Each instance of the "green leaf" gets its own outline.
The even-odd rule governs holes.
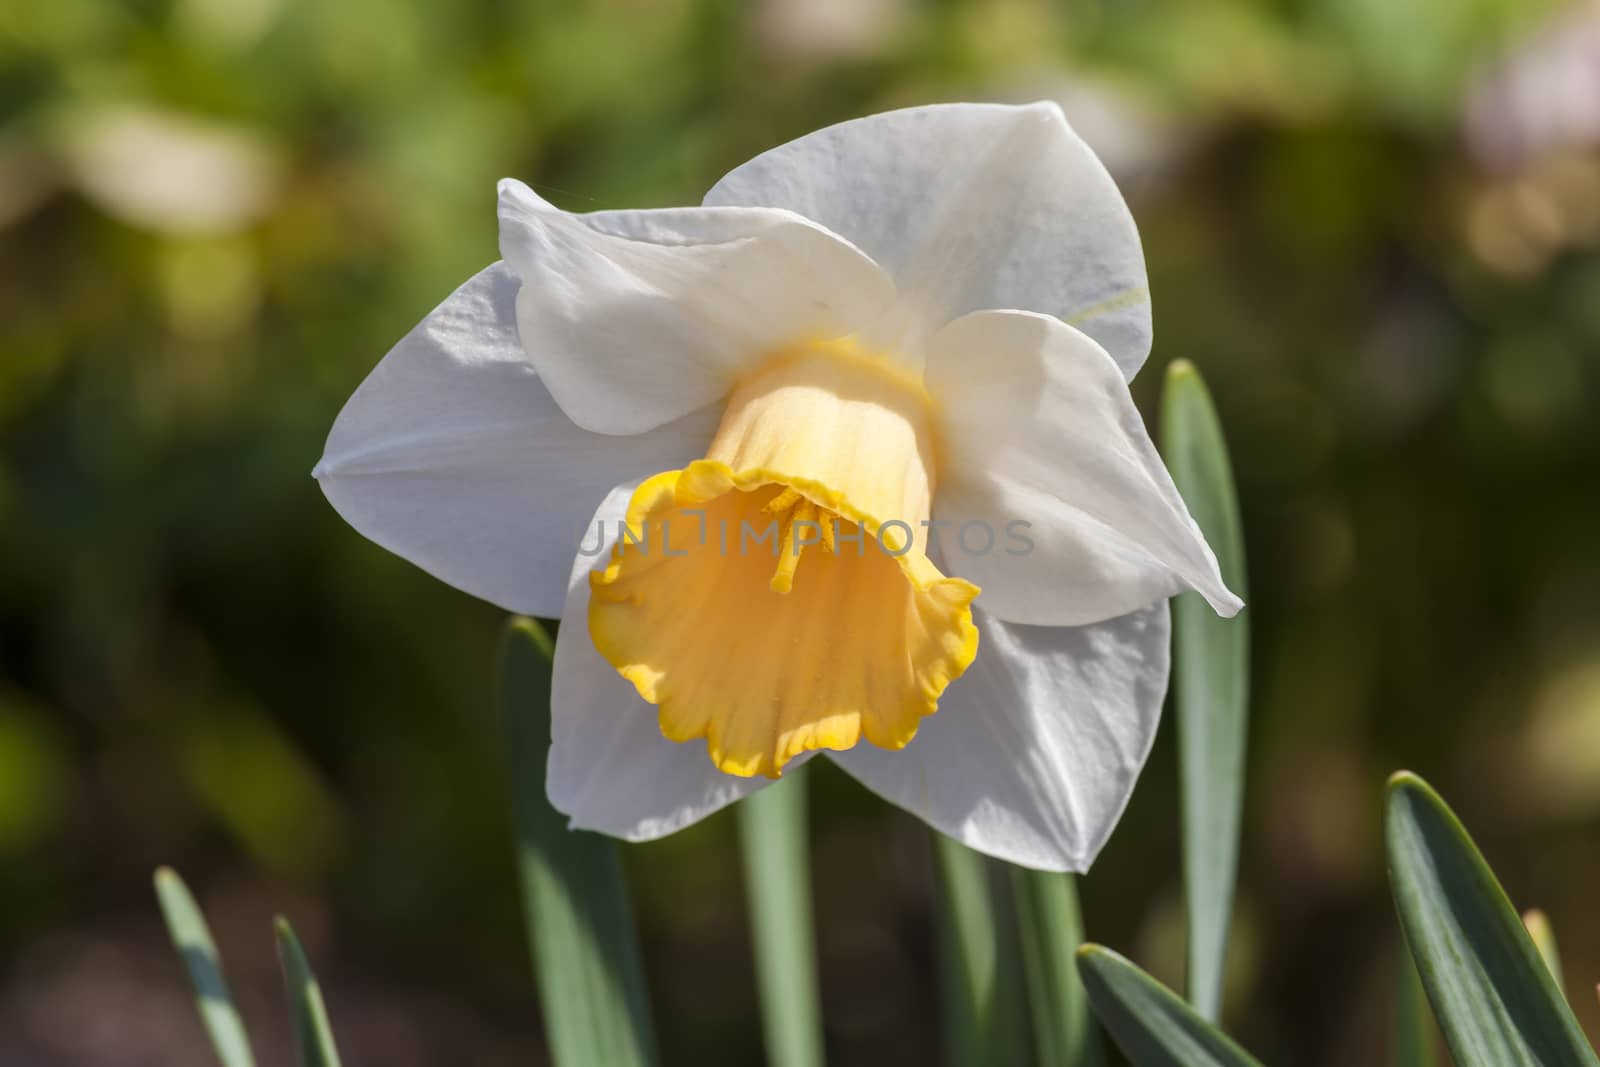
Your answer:
[[[1079,969],[1096,1015],[1135,1067],[1260,1067],[1257,1061],[1164,986],[1123,957],[1099,945],[1085,945],[1077,954]]]
[[[1396,955],[1394,982],[1392,1057],[1395,1067],[1432,1067],[1436,1063],[1434,1027],[1425,996],[1411,958],[1402,948]]]
[[[222,970],[220,957],[203,916],[184,882],[174,870],[163,866],[154,873],[154,888],[172,941],[186,968],[195,991],[197,1007],[221,1067],[254,1067],[254,1060],[243,1023],[234,1005]]]
[[[1386,834],[1391,883],[1397,911],[1424,987],[1458,1067],[1501,1067],[1518,1064],[1578,1067],[1596,1067],[1597,1061],[1525,927],[1461,823],[1435,792],[1417,776],[1402,771],[1389,782],[1386,811]]]
[[[806,771],[802,765],[778,782],[742,801],[737,808],[768,1059],[774,1067],[819,1067],[824,1061],[820,998],[817,971],[807,834]]]
[[[545,793],[546,761],[550,743],[550,677],[553,644],[537,622],[516,617],[508,623],[502,641],[500,659],[501,696],[509,760],[518,863],[530,946],[552,1059],[560,1067],[632,1067],[656,1063],[653,1031],[632,916],[615,843],[601,835],[568,829],[566,818],[551,807]]]
[[[1244,786],[1248,711],[1249,631],[1246,614],[1223,620],[1196,592],[1179,595],[1174,606],[1174,685],[1182,783],[1184,876],[1188,916],[1187,992],[1199,1013],[1214,1021],[1220,1017],[1224,988],[1225,958],[1236,879]],[[1162,405],[1162,440],[1167,465],[1190,511],[1216,555],[1224,582],[1241,597],[1247,593],[1243,538],[1227,448],[1210,395],[1197,369],[1182,359],[1169,367]]]
[[[992,1014],[996,970],[995,922],[981,857],[948,838],[936,833],[932,835],[934,849],[937,929],[941,964],[941,986],[946,1052],[951,1062],[959,1064],[980,1063],[988,1017]]]
[[[1553,927],[1547,915],[1540,909],[1530,909],[1523,914],[1523,923],[1548,970],[1552,976],[1559,990],[1563,985],[1563,969]]]
[[[302,1067],[339,1067],[340,1062],[331,1031],[322,995],[303,950],[289,923],[281,917],[276,920],[277,945],[290,1009],[299,1061]]]
[[[997,906],[986,858],[946,836],[933,832],[937,928],[941,967],[941,989],[946,1048],[949,1062],[965,1067],[990,1064],[1007,1067],[1027,1061],[1025,1006],[1014,983],[1020,966],[1013,956],[1017,944],[1004,934],[1015,929],[1012,913]]]
[[[1099,1067],[1104,1058],[1090,1013],[1087,998],[1075,962],[1075,954],[1084,939],[1075,876],[1011,867],[1011,871],[1038,1062],[1044,1067]]]

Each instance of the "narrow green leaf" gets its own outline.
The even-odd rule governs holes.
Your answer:
[[[1391,884],[1397,911],[1424,987],[1458,1067],[1500,1067],[1535,1063],[1544,1067],[1597,1067],[1598,1062],[1533,942],[1496,879],[1459,820],[1432,789],[1417,776],[1403,772],[1390,779],[1386,809],[1386,835]]]
[[[552,1059],[560,1067],[635,1067],[656,1062],[653,1030],[631,911],[615,843],[597,834],[567,829],[567,819],[552,808],[545,795],[546,762],[550,741],[550,678],[553,644],[537,622],[517,617],[508,623],[501,645],[500,673],[519,867],[528,936]]]
[[[195,992],[197,1007],[221,1067],[254,1067],[254,1060],[243,1023],[234,1005],[223,973],[219,954],[204,918],[183,880],[174,870],[163,866],[154,873],[154,887],[171,939],[186,968]]]
[[[1016,980],[1019,963],[1010,957],[1016,941],[1004,934],[1016,929],[1011,911],[997,906],[986,858],[950,838],[933,833],[937,920],[941,966],[941,986],[946,1053],[951,1063],[960,1067],[1011,1066],[1028,1060],[1025,1008]]]
[[[321,991],[302,948],[289,923],[281,917],[276,920],[277,943],[301,1067],[339,1067],[340,1063],[328,1019]]]
[[[1554,979],[1558,989],[1563,987],[1563,971],[1559,952],[1552,925],[1547,915],[1540,909],[1531,909],[1523,913],[1523,923],[1548,970]]]
[[[783,780],[745,799],[737,808],[768,1059],[772,1067],[820,1067],[824,1060],[807,837],[806,772],[803,766],[786,774]]]
[[[1410,955],[1400,945],[1395,962],[1393,1016],[1393,1067],[1433,1067],[1436,1062],[1434,1027],[1427,1001]]]
[[[1122,956],[1093,943],[1080,949],[1077,955],[1079,969],[1096,1015],[1135,1067],[1260,1067],[1257,1061],[1172,992]]]
[[[1011,865],[993,859],[983,858],[997,924],[996,957],[998,971],[994,988],[995,1006],[990,1027],[991,1062],[1009,1067],[1032,1067],[1034,1061],[1031,1022],[1020,933],[1019,917],[1007,873]]]
[[[1041,1067],[1100,1067],[1103,1057],[1074,955],[1084,939],[1075,876],[1011,867],[1011,872],[1038,1060]]]
[[[996,973],[995,925],[981,857],[941,834],[933,834],[935,873],[935,905],[941,964],[941,985],[946,1054],[952,1064],[981,1063],[987,1017],[991,1014]]]
[[[1247,615],[1221,619],[1197,593],[1179,595],[1174,606],[1174,686],[1182,781],[1184,875],[1188,917],[1187,992],[1200,1014],[1214,1021],[1220,1017],[1224,988],[1225,958],[1235,886],[1244,788],[1248,709],[1249,633]],[[1190,511],[1216,555],[1224,582],[1239,596],[1246,596],[1246,580],[1243,539],[1228,451],[1210,395],[1197,369],[1182,359],[1169,367],[1162,405],[1162,439],[1167,465]]]

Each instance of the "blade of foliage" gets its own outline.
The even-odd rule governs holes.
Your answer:
[[[1258,1062],[1171,991],[1122,956],[1093,943],[1080,949],[1077,955],[1079,969],[1095,1013],[1134,1067],[1259,1067]]]
[[[1486,862],[1453,812],[1425,782],[1410,773],[1399,773],[1390,780],[1386,809],[1386,834],[1392,891],[1406,938],[1441,1029],[1459,1067],[1501,1067],[1509,1064],[1596,1067],[1598,1062],[1527,931]]]
[[[1033,1063],[1033,1044],[1019,917],[1007,873],[1011,865],[985,857],[983,861],[996,919],[996,956],[995,1009],[990,1026],[990,1062],[1009,1067],[1030,1067]]]
[[[1547,915],[1540,909],[1530,909],[1523,914],[1524,925],[1547,968],[1553,977],[1558,988],[1563,987],[1563,970],[1553,927]]]
[[[1037,1056],[1040,1067],[1099,1067],[1104,1057],[1091,1017],[1086,994],[1075,963],[1075,954],[1084,939],[1075,876],[1012,867],[1011,871]]]
[[[1432,1067],[1436,1062],[1432,1016],[1410,955],[1401,947],[1396,956],[1392,1045],[1394,1067]]]
[[[339,1067],[340,1062],[329,1023],[321,991],[302,948],[286,919],[279,918],[276,922],[277,944],[290,1010],[299,1062],[304,1067]]]
[[[1244,787],[1248,702],[1249,616],[1220,619],[1197,593],[1178,596],[1174,608],[1174,686],[1182,781],[1184,875],[1188,917],[1187,993],[1199,1013],[1213,1021],[1219,1018],[1222,1004],[1226,949],[1235,885]],[[1227,448],[1210,395],[1198,371],[1187,361],[1177,361],[1169,368],[1161,410],[1163,451],[1174,480],[1193,517],[1214,550],[1226,585],[1242,597],[1247,593],[1242,531]]]
[[[946,1048],[950,1062],[963,1065],[1011,1065],[1026,1062],[1028,1045],[1021,990],[1013,987],[1019,964],[1008,957],[1014,945],[1003,934],[1015,929],[1011,912],[998,906],[985,858],[950,838],[933,833],[936,892],[936,918],[941,960],[941,987]]]
[[[153,880],[160,907],[172,941],[186,968],[195,992],[198,1010],[220,1064],[224,1067],[254,1067],[254,1059],[242,1020],[234,1004],[222,970],[220,957],[206,922],[185,883],[174,870],[164,867],[156,871]]]
[[[518,863],[530,947],[551,1055],[558,1067],[632,1067],[656,1062],[654,1037],[632,915],[615,843],[601,835],[568,829],[566,819],[549,805],[545,792],[546,759],[550,741],[550,678],[553,644],[537,622],[518,617],[508,622],[500,650],[501,697],[509,760]]]
[[[823,1062],[823,1042],[807,838],[806,771],[803,766],[785,775],[783,780],[745,799],[737,808],[768,1061],[775,1067],[819,1067]]]

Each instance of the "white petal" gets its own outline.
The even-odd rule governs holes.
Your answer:
[[[657,708],[641,699],[633,686],[599,655],[588,634],[589,572],[609,554],[635,484],[618,487],[599,508],[590,529],[600,523],[605,539],[588,539],[571,572],[564,623],[558,635],[552,683],[552,745],[548,762],[547,791],[552,806],[570,816],[572,828],[595,830],[632,841],[651,840],[680,830],[769,783],[769,778],[739,778],[716,770],[702,742],[674,743],[659,732]]]
[[[1189,514],[1147,432],[1117,367],[1095,341],[1057,320],[1027,312],[997,311],[971,314],[947,326],[930,344],[926,382],[942,409],[940,484],[933,507],[938,541],[952,572],[980,584],[985,611],[1007,621],[1044,625],[1080,625],[1119,616],[1190,587],[1198,591],[1223,615],[1234,615],[1243,603],[1224,586],[1213,554]]]
[[[500,250],[524,282],[516,304],[522,343],[561,407],[582,427],[601,433],[639,433],[722,398],[743,370],[780,347],[811,338],[832,338],[854,332],[893,302],[893,285],[880,269],[849,243],[791,212],[748,208],[693,208],[571,214],[555,209],[519,182],[501,182]]]
[[[1031,627],[1002,623],[976,612],[982,639],[974,665],[943,694],[938,712],[924,721],[915,739],[898,753],[863,744],[832,757],[872,791],[975,850],[1032,869],[1086,871],[1120,818],[1154,739],[1167,683],[1169,657],[1167,604],[1163,602],[1122,618],[1080,628]]]
[[[721,413],[702,411],[635,438],[598,435],[579,429],[558,408],[518,343],[513,311],[518,278],[499,262],[476,275],[433,311],[384,358],[348,401],[331,430],[323,459],[314,472],[330,502],[357,531],[457,588],[514,611],[552,618],[562,611],[573,554],[593,509],[617,483],[681,465],[703,454]]]
[[[1014,307],[1058,316],[1081,328],[1105,346],[1130,380],[1150,351],[1151,330],[1145,265],[1134,221],[1110,175],[1052,102],[1021,107],[969,104],[940,105],[889,112],[831,126],[766,152],[725,176],[706,196],[705,203],[789,208],[847,238],[888,270],[907,299],[922,306],[935,327],[971,310]]]

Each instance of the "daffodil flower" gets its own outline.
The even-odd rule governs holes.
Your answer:
[[[976,849],[1034,868],[1084,870],[1123,809],[1154,735],[1168,676],[1168,597],[1193,588],[1225,615],[1239,608],[1151,443],[1126,385],[1148,355],[1150,327],[1144,265],[1134,223],[1111,178],[1054,105],[960,105],[904,109],[830,127],[765,153],[723,177],[696,208],[565,213],[514,180],[500,186],[500,261],[470,279],[393,349],[339,414],[316,474],[333,505],[360,532],[453,585],[516,612],[563,619],[553,672],[549,800],[578,826],[633,840],[656,838],[703,818],[822,749],[871,790]]]

